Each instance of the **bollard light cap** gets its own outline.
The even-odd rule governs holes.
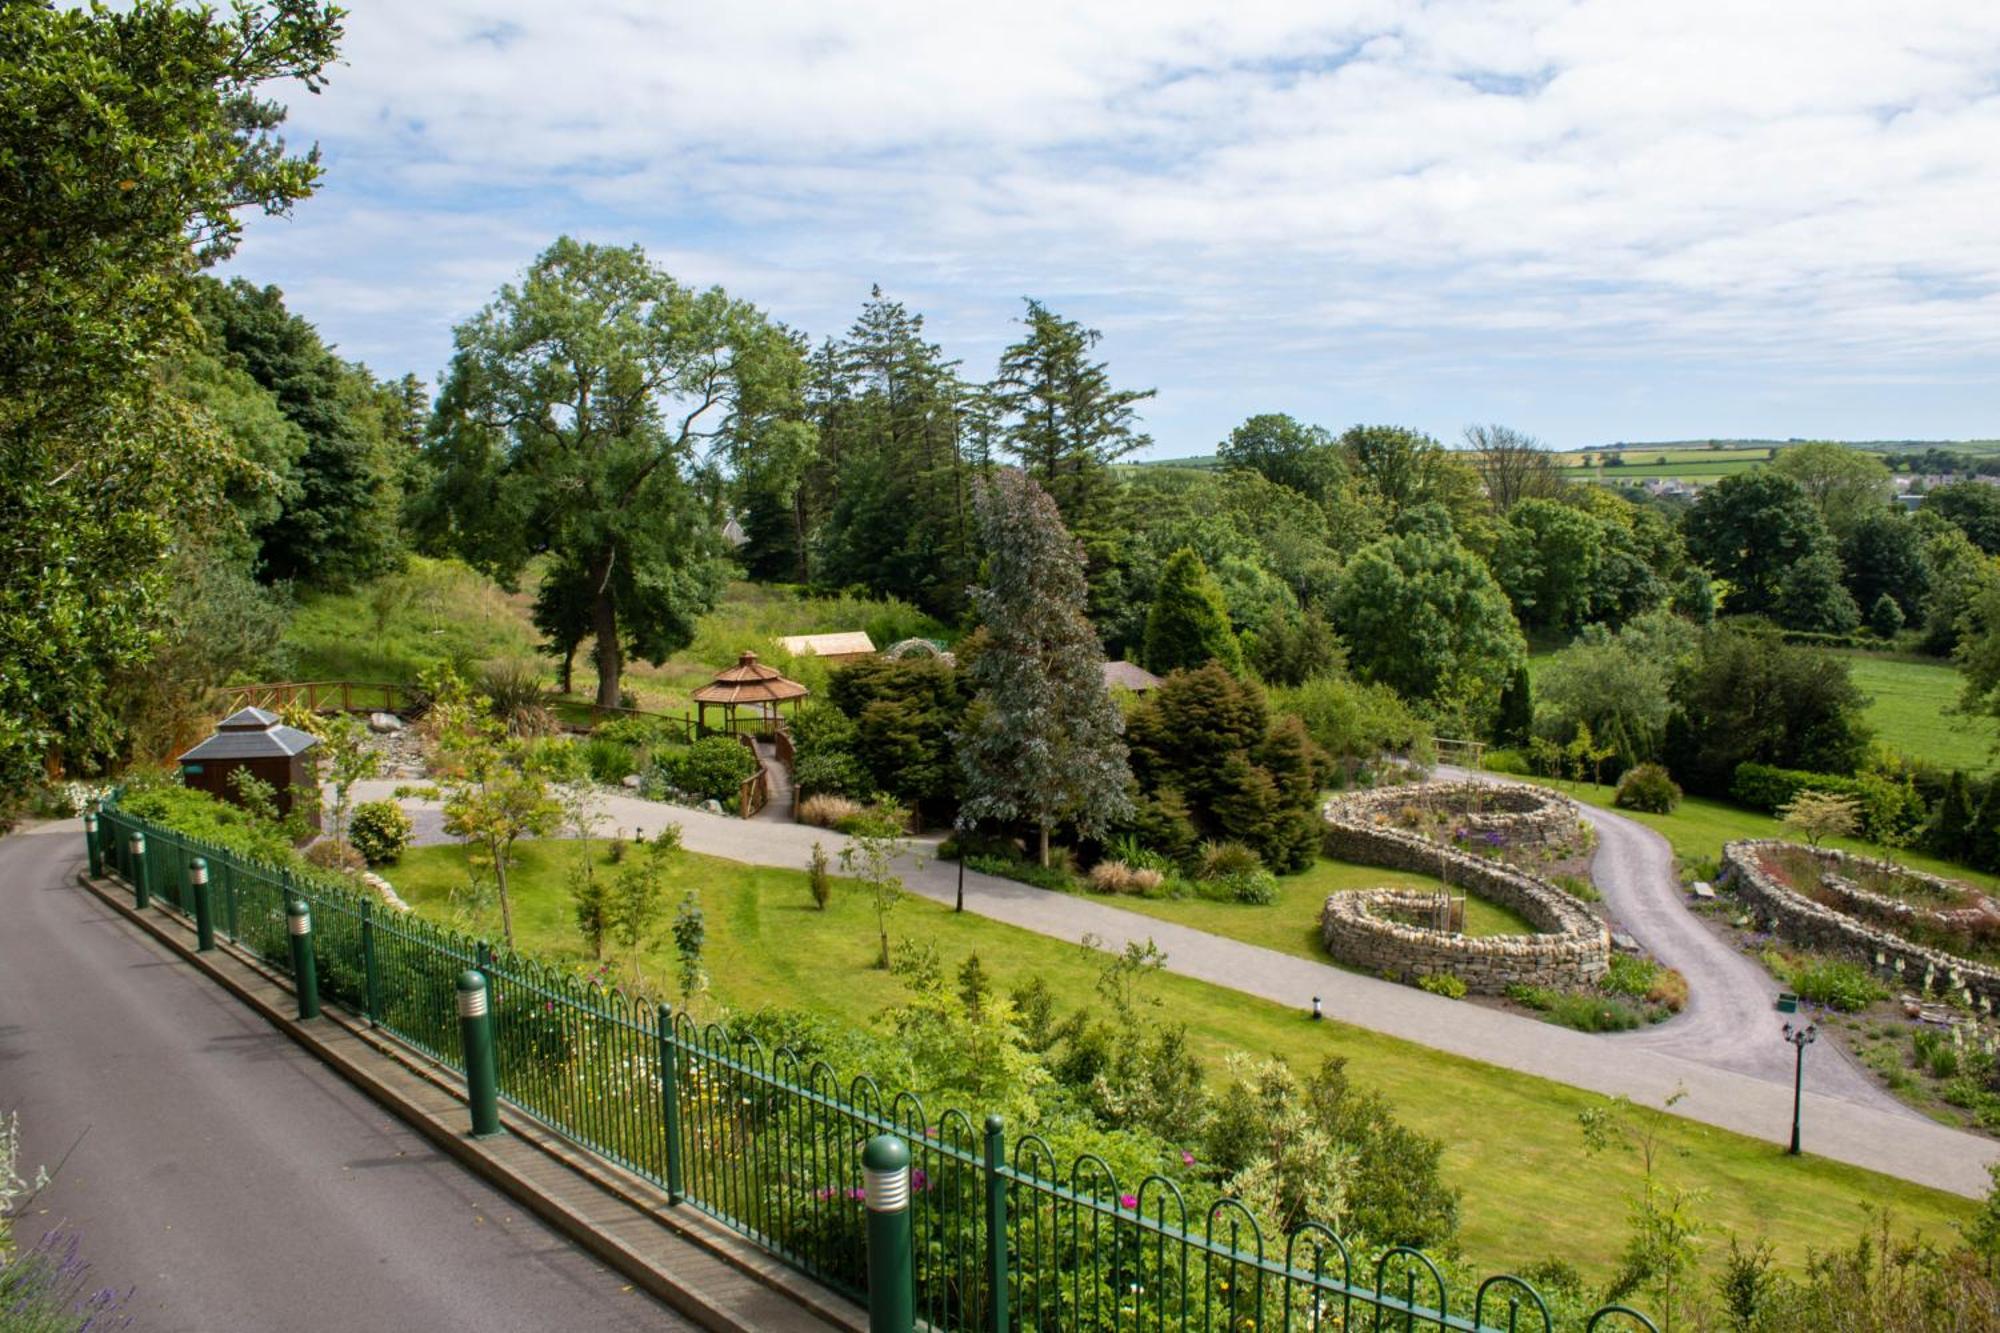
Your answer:
[[[483,973],[476,969],[466,969],[459,974],[456,984],[458,990],[463,991],[483,990],[487,988],[487,982]]]
[[[469,969],[461,973],[457,982],[457,1012],[462,1019],[475,1019],[484,1017],[488,1011],[487,981],[480,971]]]
[[[135,830],[130,834],[129,841],[130,846],[135,850],[140,850],[144,848],[145,838],[143,832]]]
[[[892,1135],[879,1135],[868,1141],[862,1153],[865,1205],[871,1212],[901,1212],[908,1208],[910,1191],[909,1148],[900,1138]]]
[[[205,859],[201,857],[195,857],[190,861],[189,872],[190,882],[196,885],[202,885],[208,882],[208,868]]]

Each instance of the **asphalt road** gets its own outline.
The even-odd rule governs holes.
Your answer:
[[[122,921],[72,881],[82,847],[80,826],[71,822],[0,838],[0,1109],[20,1112],[26,1164],[51,1164],[75,1147],[55,1181],[16,1231],[25,1242],[59,1221],[78,1231],[97,1285],[136,1289],[127,1310],[143,1330],[587,1330],[688,1329],[689,1325],[451,1161],[254,1014]]]

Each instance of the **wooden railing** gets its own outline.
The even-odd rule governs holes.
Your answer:
[[[342,681],[279,682],[226,686],[219,688],[227,713],[251,706],[275,711],[302,700],[311,711],[376,712],[400,713],[415,708],[421,700],[422,692],[415,686],[390,682]]]
[[[1479,741],[1437,736],[1432,739],[1439,762],[1451,762],[1477,770],[1483,768],[1483,754],[1488,745]]]

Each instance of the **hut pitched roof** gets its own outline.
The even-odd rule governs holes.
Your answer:
[[[698,703],[732,705],[772,703],[806,696],[810,692],[804,685],[786,678],[776,669],[760,662],[755,652],[743,652],[736,665],[719,672],[711,683],[694,691],[691,697]]]
[[[811,654],[826,657],[870,654],[875,652],[875,646],[866,631],[855,631],[780,637],[777,642],[788,652],[796,656]]]
[[[1107,688],[1122,687],[1137,693],[1143,693],[1158,687],[1163,682],[1160,677],[1129,661],[1106,661],[1103,665],[1103,678]]]
[[[180,762],[251,758],[287,757],[299,754],[318,744],[318,738],[304,731],[282,724],[278,717],[264,710],[252,707],[241,710],[220,722],[215,734],[179,756]]]

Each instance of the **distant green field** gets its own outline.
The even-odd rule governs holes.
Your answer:
[[[1842,652],[1850,664],[1852,680],[1872,698],[1866,717],[1881,742],[1908,756],[1971,772],[1984,770],[1994,763],[1993,746],[2000,732],[1992,718],[1959,716],[1949,711],[1958,701],[1961,683],[1957,669],[1948,663],[1907,659],[1857,652]]]
[[[1991,718],[1961,716],[1951,712],[1959,697],[1961,682],[1957,668],[1948,662],[1830,649],[1849,662],[1852,681],[1871,699],[1864,716],[1881,744],[1909,757],[1971,772],[1983,772],[1995,763],[1994,744],[2000,737],[2000,725]],[[1559,648],[1542,644],[1532,652],[1529,663],[1532,676]]]

